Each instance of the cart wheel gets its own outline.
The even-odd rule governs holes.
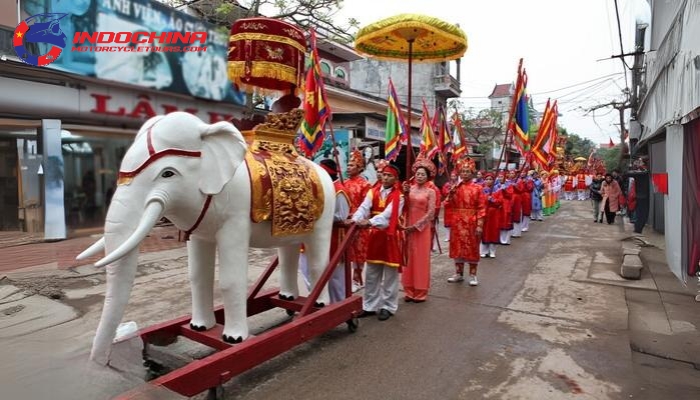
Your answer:
[[[163,365],[153,360],[145,358],[143,362],[144,368],[145,366],[146,372],[147,380],[152,380],[164,375],[169,372]]]
[[[290,315],[290,317],[295,315],[295,311],[293,310],[287,309],[286,312],[289,317]]]
[[[224,393],[223,386],[219,385],[218,386],[211,388],[208,389],[208,391],[206,399],[209,400],[223,400],[224,398]]]
[[[353,333],[357,331],[359,324],[359,319],[357,318],[353,318],[347,321],[348,332]]]

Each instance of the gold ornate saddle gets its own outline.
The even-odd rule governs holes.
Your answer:
[[[284,236],[302,234],[310,232],[323,211],[324,199],[323,189],[316,171],[308,166],[308,162],[298,154],[293,144],[297,125],[303,115],[303,110],[293,110],[292,112],[281,114],[268,114],[267,123],[258,125],[253,131],[243,132],[250,147],[245,158],[248,167],[251,186],[251,218],[253,222],[272,221],[272,236]]]

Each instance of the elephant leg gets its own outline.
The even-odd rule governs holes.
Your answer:
[[[285,299],[292,300],[299,296],[298,279],[298,274],[300,251],[300,245],[290,245],[292,246],[280,247],[278,251],[280,274],[280,298]]]
[[[204,241],[196,239],[192,239],[187,242],[189,275],[191,284],[192,302],[192,318],[190,324],[193,329],[200,331],[211,329],[216,323],[213,308],[213,293],[216,243]]]
[[[248,234],[242,235],[238,232],[224,232],[220,231],[217,237],[219,253],[219,282],[224,304],[225,325],[222,337],[225,342],[232,343],[239,343],[246,339],[249,334],[247,319],[248,250],[249,246]]]
[[[305,243],[305,250],[307,257],[309,276],[311,282],[312,288],[315,286],[325,269],[329,261],[330,243],[328,240],[312,240]],[[317,300],[317,305],[326,305],[330,304],[330,299],[327,284],[323,289]]]

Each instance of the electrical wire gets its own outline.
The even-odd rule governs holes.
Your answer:
[[[528,93],[531,95],[539,95],[552,93],[567,89],[578,86],[588,83],[600,80],[601,79],[608,78],[617,75],[622,74],[619,72],[617,72],[589,80],[568,86],[557,89],[547,91]]]

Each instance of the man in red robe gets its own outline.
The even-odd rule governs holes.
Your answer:
[[[477,273],[477,268],[480,257],[480,246],[486,212],[486,197],[483,193],[481,186],[473,182],[475,167],[474,161],[468,158],[459,165],[460,181],[450,192],[446,201],[446,207],[452,208],[453,216],[450,239],[449,257],[454,259],[456,270],[454,275],[449,278],[447,282],[462,282],[464,278],[464,264],[468,262],[470,269],[469,286],[478,286]]]
[[[518,238],[522,237],[522,221],[523,217],[522,208],[522,195],[525,188],[523,184],[519,179],[518,173],[514,169],[507,172],[507,182],[513,190],[511,201],[512,202],[511,211],[511,216],[513,225],[513,229],[511,237]]]
[[[483,231],[481,239],[480,256],[482,258],[490,257],[495,259],[495,253],[496,245],[500,243],[500,235],[503,198],[502,192],[494,190],[494,174],[487,172],[484,176],[483,192],[486,197],[487,207]]]
[[[500,191],[503,201],[501,211],[501,217],[500,221],[501,225],[500,240],[500,244],[505,245],[510,245],[514,226],[513,225],[513,221],[512,214],[514,189],[510,183],[505,180],[504,172],[500,172],[494,185],[496,191]]]
[[[404,200],[399,182],[399,169],[395,165],[389,164],[383,168],[381,175],[382,179],[382,185],[373,187],[369,192],[348,223],[356,223],[361,227],[369,227],[369,233],[367,251],[367,261],[365,288],[363,299],[363,311],[358,317],[362,318],[379,313],[378,317],[379,321],[385,321],[395,314],[398,308],[399,268],[403,260],[399,240],[399,216],[403,208]]]
[[[532,209],[532,193],[534,190],[534,181],[532,177],[535,171],[531,169],[528,173],[523,169],[520,179],[523,185],[523,189],[521,197],[522,207],[522,211],[523,217],[521,225],[521,231],[526,233],[529,229],[529,223],[531,219]]]
[[[365,160],[363,155],[360,151],[356,150],[351,153],[347,169],[348,177],[345,181],[345,188],[351,203],[350,215],[353,215],[366,196],[372,186],[361,174],[365,167]],[[367,242],[369,231],[362,229],[359,233],[355,241],[350,245],[348,253],[348,258],[353,267],[353,292],[361,289],[364,285],[363,274],[363,270],[366,260]]]
[[[589,184],[587,184],[586,179],[586,175],[583,170],[580,170],[576,177],[577,179],[576,191],[577,193],[577,200],[582,201],[586,200],[586,195],[588,192],[588,188]]]
[[[572,174],[567,174],[562,176],[565,179],[563,187],[564,195],[564,200],[574,200],[574,196],[576,188],[575,176]]]

